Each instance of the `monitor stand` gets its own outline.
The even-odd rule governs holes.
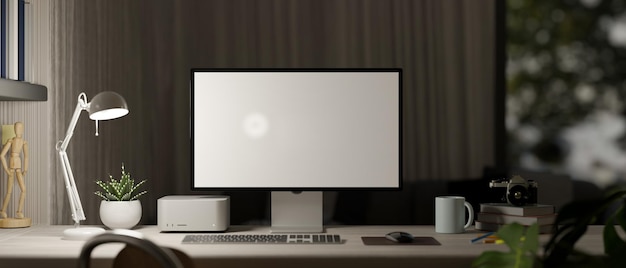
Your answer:
[[[323,232],[323,192],[271,192],[271,233],[319,233]]]

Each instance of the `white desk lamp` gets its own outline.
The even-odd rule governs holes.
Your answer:
[[[66,229],[64,232],[64,239],[71,240],[84,240],[93,236],[104,232],[104,228],[92,227],[80,227],[80,221],[86,219],[79,196],[66,150],[79,118],[81,111],[86,110],[89,114],[89,118],[96,121],[96,136],[98,136],[98,120],[108,120],[121,117],[129,113],[126,102],[122,96],[114,92],[106,91],[98,94],[93,98],[91,102],[87,102],[87,98],[85,93],[80,93],[78,97],[78,102],[67,131],[65,139],[57,143],[56,148],[59,154],[61,163],[67,192],[72,213],[72,217],[75,223],[75,228]]]

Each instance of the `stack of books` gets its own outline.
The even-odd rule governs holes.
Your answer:
[[[477,216],[475,224],[476,229],[487,231],[496,231],[504,225],[516,222],[522,225],[527,226],[537,223],[539,227],[539,233],[551,233],[556,217],[555,209],[553,205],[535,204],[523,206],[515,206],[505,203],[482,203],[480,206],[480,211]]]

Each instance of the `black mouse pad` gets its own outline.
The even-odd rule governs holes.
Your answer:
[[[391,241],[384,237],[361,237],[364,244],[367,245],[391,245],[395,246],[414,245],[441,245],[437,240],[432,237],[414,237],[413,241],[409,243],[398,243]]]

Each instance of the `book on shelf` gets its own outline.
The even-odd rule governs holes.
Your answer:
[[[503,214],[522,216],[531,216],[550,215],[555,213],[554,205],[538,204],[533,204],[522,206],[514,206],[507,203],[480,203],[480,212],[488,213]]]
[[[483,231],[491,231],[495,232],[499,230],[502,226],[507,225],[505,224],[489,223],[487,222],[475,221],[475,229]],[[550,224],[546,225],[538,225],[538,230],[540,234],[549,234],[553,232],[553,229],[554,225]],[[523,225],[527,227],[530,225]]]
[[[523,216],[495,213],[479,212],[477,215],[477,221],[487,223],[504,224],[508,224],[516,222],[523,225],[530,225],[536,223],[539,225],[544,225],[553,224],[556,218],[556,214],[552,214],[535,216]]]

